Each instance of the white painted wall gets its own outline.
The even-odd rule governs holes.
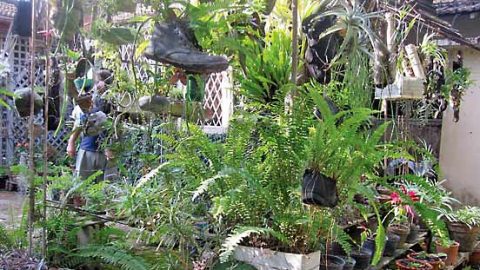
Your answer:
[[[448,180],[446,185],[454,194],[459,199],[464,203],[480,205],[480,52],[464,48],[460,48],[463,52],[464,56],[464,67],[470,68],[473,85],[468,89],[463,98],[461,106],[460,119],[457,123],[453,122],[453,112],[450,106],[444,114],[441,139],[440,164],[444,177]],[[450,59],[454,59],[458,48],[452,48],[450,52]]]

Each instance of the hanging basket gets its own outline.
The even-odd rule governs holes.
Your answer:
[[[375,99],[397,100],[400,99],[409,99],[418,100],[423,99],[424,87],[425,80],[420,78],[414,77],[410,77],[397,73],[397,75],[394,83],[388,85],[384,88],[375,88]]]
[[[326,207],[335,207],[338,203],[337,185],[335,180],[324,175],[318,172],[313,170],[307,169],[303,175],[302,192],[302,199],[303,203],[308,204],[321,206]]]
[[[20,116],[21,117],[25,117],[30,116],[30,108],[31,92],[31,88],[22,88],[15,91],[15,106]],[[34,96],[34,114],[35,114],[39,113],[43,106],[43,100],[41,96],[37,93],[35,91]]]
[[[145,96],[140,98],[138,102],[139,108],[144,111],[151,112],[159,114],[167,114],[176,117],[182,117],[185,113],[189,114],[201,108],[202,104],[198,102],[192,102],[187,105],[184,100],[181,100],[159,95],[154,95],[152,96]]]

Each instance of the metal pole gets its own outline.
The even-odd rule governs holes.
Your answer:
[[[33,250],[34,216],[35,200],[35,185],[34,181],[35,175],[34,152],[34,145],[35,141],[34,132],[34,109],[35,101],[34,103],[35,91],[35,50],[36,28],[35,11],[36,13],[36,0],[31,0],[32,6],[31,5],[32,10],[31,32],[30,49],[31,63],[30,71],[31,87],[30,106],[29,129],[29,174],[29,198],[28,221],[28,237],[29,241],[28,252],[30,256],[32,256]]]
[[[47,231],[46,227],[47,217],[47,199],[46,192],[47,194],[48,171],[48,137],[49,103],[50,74],[50,35],[49,37],[50,31],[49,19],[50,17],[50,6],[49,1],[46,1],[47,16],[46,25],[46,46],[45,55],[46,59],[45,92],[45,98],[44,117],[45,121],[43,157],[44,164],[43,165],[43,181],[42,185],[43,197],[43,217],[42,240],[42,257],[46,259],[47,253]]]

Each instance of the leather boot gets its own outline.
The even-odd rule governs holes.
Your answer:
[[[170,22],[155,23],[155,30],[149,45],[143,54],[149,59],[168,64],[181,68],[188,72],[197,73],[215,73],[220,72],[228,68],[228,62],[225,57],[212,55],[202,52],[194,46],[194,36],[188,32],[188,27],[177,20],[173,20]]]

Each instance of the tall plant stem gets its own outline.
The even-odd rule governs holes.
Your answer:
[[[47,217],[47,196],[48,166],[48,139],[49,99],[50,77],[50,45],[49,31],[50,27],[49,22],[49,18],[46,21],[46,48],[45,53],[46,61],[45,90],[45,98],[44,117],[45,121],[43,157],[43,181],[42,185],[43,197],[43,216],[42,239],[42,257],[46,259],[47,251],[47,231],[46,227]],[[46,2],[47,8],[47,18],[51,17],[50,16],[50,5],[49,1]]]
[[[298,58],[298,4],[298,0],[292,0],[292,61],[291,76],[291,80],[292,84],[296,85],[297,81],[297,71],[299,59]]]
[[[33,243],[35,203],[35,185],[34,180],[35,176],[34,151],[34,145],[35,141],[34,132],[34,109],[35,101],[34,103],[35,89],[35,50],[36,28],[36,22],[35,18],[36,8],[36,0],[31,0],[32,6],[32,19],[31,30],[30,51],[31,60],[30,75],[31,85],[30,106],[29,129],[29,172],[28,176],[29,180],[29,197],[28,220],[28,239],[29,241],[28,252],[31,257],[33,248]]]

